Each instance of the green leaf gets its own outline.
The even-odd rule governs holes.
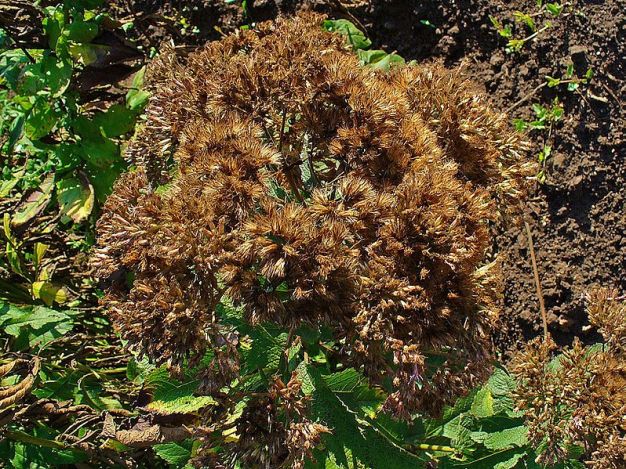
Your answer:
[[[93,122],[100,128],[104,136],[109,138],[121,136],[130,131],[134,128],[136,113],[120,104],[115,104],[108,108],[106,112],[98,114],[93,118]]]
[[[45,78],[46,85],[49,89],[52,96],[55,97],[61,96],[65,91],[69,85],[73,70],[72,63],[68,60],[50,55],[46,55],[41,63],[42,72]]]
[[[121,403],[116,399],[104,395],[104,390],[101,384],[91,376],[86,376],[78,380],[79,389],[75,389],[75,398],[77,402],[86,402],[91,406],[101,411],[122,408]]]
[[[186,465],[191,457],[191,452],[192,440],[186,440],[182,442],[173,442],[162,444],[158,444],[153,447],[155,453],[169,464],[173,466],[181,468]]]
[[[145,72],[145,67],[142,67],[139,71],[135,73],[130,90],[126,93],[126,103],[128,108],[133,111],[141,111],[146,105],[149,99],[150,95],[149,91],[142,90]]]
[[[340,467],[345,468],[362,467],[398,469],[422,467],[428,458],[421,458],[408,452],[366,421],[364,416],[360,416],[359,408],[364,407],[357,396],[350,393],[335,393],[329,389],[327,382],[344,390],[355,384],[353,372],[346,373],[336,378],[326,378],[316,369],[309,365],[303,365],[298,369],[301,380],[308,383],[307,388],[311,393],[311,411],[313,418],[322,422],[330,428],[332,433],[323,436],[325,452],[317,451],[316,458],[321,467]]]
[[[559,4],[554,2],[555,3],[548,3],[546,4],[546,8],[549,13],[554,16],[558,16],[562,12],[563,6]]]
[[[112,188],[117,178],[126,168],[126,163],[122,160],[111,163],[107,168],[102,168],[88,163],[85,169],[89,179],[93,186],[95,193],[96,200],[100,203],[104,203],[108,195],[112,192]]]
[[[42,98],[38,98],[27,116],[24,125],[24,133],[32,140],[37,140],[49,134],[54,128],[60,116],[58,112],[54,110],[46,100]]]
[[[27,333],[28,347],[42,346],[55,339],[64,335],[70,331],[73,326],[73,319],[66,312],[54,310],[43,306],[27,307],[21,308],[4,302],[0,302],[0,323],[4,328],[5,333],[16,338],[20,337],[22,333]]]
[[[47,17],[43,19],[42,23],[46,34],[47,35],[50,49],[55,50],[59,39],[61,35],[63,27],[65,23],[65,18],[64,13],[61,7],[47,7],[45,10]]]
[[[61,213],[72,220],[77,224],[87,218],[92,212],[94,205],[94,190],[92,186],[89,182],[86,177],[82,178],[67,178],[63,179],[57,183],[57,187],[58,193],[57,197],[59,204]]]
[[[486,386],[479,390],[475,397],[470,410],[471,414],[475,416],[480,418],[485,417],[489,417],[494,415],[494,399],[489,387]]]
[[[92,22],[85,22],[81,20],[75,20],[64,29],[63,33],[68,39],[76,42],[85,43],[92,41],[98,34],[98,25]]]
[[[323,23],[323,27],[328,31],[337,32],[346,36],[349,42],[355,50],[362,49],[368,49],[371,45],[371,41],[366,37],[364,33],[357,28],[354,24],[347,20],[343,19],[338,19],[336,20],[325,20]]]
[[[496,450],[508,449],[514,447],[524,447],[528,442],[528,429],[522,425],[516,427],[504,429],[500,431],[491,433],[483,432],[474,432],[470,435],[473,440],[484,445],[487,449]]]
[[[404,59],[395,53],[389,54],[382,50],[358,50],[357,54],[362,64],[371,66],[372,68],[384,70],[389,70],[392,65],[401,65],[405,63]]]
[[[241,351],[242,359],[245,370],[244,374],[259,369],[269,370],[271,372],[277,370],[283,353],[287,346],[288,334],[278,327],[268,324],[263,324],[246,330],[252,342],[251,346],[247,348],[243,347]]]
[[[146,388],[151,389],[153,394],[153,401],[146,406],[146,409],[152,412],[163,415],[193,413],[203,408],[217,404],[215,400],[208,396],[195,396],[194,394],[198,387],[199,381],[194,379],[183,382],[177,380],[171,377],[165,367],[161,367],[148,375],[145,379],[145,384]]]
[[[546,76],[547,84],[548,87],[554,87],[558,86],[561,82],[562,81],[558,78],[555,78],[550,76]]]

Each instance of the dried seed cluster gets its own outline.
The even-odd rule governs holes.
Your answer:
[[[554,360],[555,343],[550,339],[533,341],[524,352],[515,357],[511,369],[518,377],[520,385],[516,391],[519,409],[524,410],[531,441],[535,447],[541,448],[539,462],[550,465],[566,460],[573,444],[582,447],[588,467],[617,469],[626,467],[626,333],[626,302],[618,300],[617,292],[607,289],[596,289],[590,295],[589,316],[592,323],[603,335],[606,343],[600,348],[591,349],[583,346],[578,340]]]
[[[104,303],[124,337],[154,360],[178,367],[187,359],[196,360],[210,349],[216,354],[210,377],[218,385],[235,377],[237,335],[221,325],[217,308],[224,295],[243,307],[248,322],[272,321],[290,327],[306,323],[332,325],[343,357],[352,365],[362,365],[374,384],[390,378],[394,389],[386,404],[388,409],[402,416],[418,410],[437,410],[485,375],[490,325],[497,312],[498,265],[485,259],[491,243],[489,228],[522,197],[534,168],[521,160],[522,139],[508,127],[505,117],[490,110],[483,97],[457,73],[436,66],[407,65],[384,73],[361,66],[340,36],[322,30],[322,17],[309,14],[235,34],[182,58],[166,50],[150,70],[153,95],[146,122],[129,151],[138,168],[124,175],[107,201],[98,226],[98,245],[94,260],[98,277],[109,284]],[[437,357],[437,367],[430,367],[428,357]]]

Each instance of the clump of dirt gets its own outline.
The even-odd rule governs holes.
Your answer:
[[[536,1],[455,0],[410,2],[404,0],[330,1],[257,0],[251,10],[251,20],[261,21],[305,7],[348,19],[365,29],[376,47],[397,52],[407,59],[443,61],[447,66],[463,65],[474,81],[483,85],[497,108],[523,119],[533,120],[532,103],[549,104],[557,95],[564,108],[564,117],[555,127],[549,140],[545,140],[546,133],[531,134],[536,155],[544,143],[552,146],[552,158],[548,165],[546,183],[537,185],[534,196],[527,204],[527,220],[531,226],[551,331],[559,343],[565,343],[578,336],[587,341],[595,339],[595,333],[588,328],[584,310],[585,292],[593,285],[615,286],[623,291],[626,287],[624,252],[626,241],[624,134],[626,91],[625,63],[626,23],[622,2],[615,0],[600,2],[576,2],[554,17],[543,13],[552,25],[527,43],[516,53],[505,53],[506,39],[500,37],[490,18],[513,24],[513,12],[537,13]],[[516,228],[498,235],[495,248],[505,254],[506,300],[501,341],[504,349],[538,333],[540,327],[540,316],[528,251],[528,241],[522,230]],[[196,9],[189,16],[189,24],[198,26],[200,32],[181,37],[188,44],[198,43],[239,27],[243,20],[241,8],[217,0],[194,3]],[[546,75],[561,77],[572,62],[575,74],[581,77],[591,67],[594,76],[589,85],[580,87],[577,92],[543,86]],[[144,0],[128,9],[146,16],[175,11],[185,13],[183,2],[160,2]],[[138,38],[148,44],[173,35],[167,29],[154,27]],[[523,27],[517,26],[518,35],[523,37]]]

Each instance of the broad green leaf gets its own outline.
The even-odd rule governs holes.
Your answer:
[[[515,427],[505,429],[494,433],[480,432],[473,432],[471,436],[473,440],[484,445],[487,449],[496,450],[508,449],[514,447],[522,447],[528,443],[528,429],[522,425]]]
[[[309,382],[311,387],[311,411],[312,417],[330,427],[332,433],[323,436],[325,451],[316,451],[316,458],[321,467],[336,467],[349,468],[356,467],[398,469],[422,467],[427,459],[411,454],[367,422],[358,412],[358,399],[347,399],[349,393],[338,394],[331,391],[319,371],[310,365],[299,367],[300,378]],[[345,375],[338,382],[347,383]],[[326,466],[331,460],[333,465]]]
[[[153,392],[153,401],[146,406],[146,409],[152,412],[163,415],[192,413],[208,406],[216,405],[216,401],[212,398],[208,396],[195,396],[194,394],[198,386],[198,380],[190,380],[183,382],[177,380],[171,377],[165,367],[161,367],[148,375],[145,379],[145,386]]]
[[[27,307],[22,308],[6,303],[0,302],[0,323],[4,328],[5,333],[16,338],[20,337],[22,333],[27,334],[28,342],[28,347],[42,346],[51,341],[69,332],[73,326],[73,319],[66,312],[54,310],[43,306]]]
[[[371,45],[371,41],[366,37],[364,33],[357,28],[354,24],[347,20],[343,19],[339,19],[335,20],[325,20],[323,23],[323,27],[327,30],[333,32],[338,32],[346,36],[349,42],[353,47],[355,49],[368,49]]]
[[[242,347],[241,355],[246,369],[249,372],[259,369],[265,369],[273,371],[277,369],[284,351],[287,346],[288,333],[277,327],[267,324],[263,324],[250,329],[248,333],[252,343],[249,348]]]
[[[484,417],[489,417],[494,415],[494,399],[489,388],[485,386],[477,393],[471,407],[471,414],[479,418]]]
[[[24,125],[24,133],[32,140],[37,140],[49,134],[55,126],[60,116],[58,112],[53,109],[45,99],[37,99],[33,107],[26,118]]]
[[[96,115],[93,120],[101,129],[104,135],[109,138],[121,136],[130,131],[134,128],[136,114],[132,111],[124,106],[119,104],[115,104],[108,108],[106,112]]]
[[[111,192],[114,184],[117,178],[126,168],[126,163],[122,160],[120,160],[111,164],[109,167],[102,169],[98,167],[88,164],[85,169],[89,179],[93,186],[95,193],[96,200],[100,203],[104,203],[107,197]]]
[[[401,65],[405,63],[404,59],[395,53],[389,54],[382,50],[358,50],[357,54],[362,64],[371,66],[373,68],[388,71],[392,65]]]
[[[85,402],[89,405],[101,411],[105,410],[118,409],[122,408],[121,403],[116,399],[104,395],[104,390],[98,381],[91,376],[85,378],[81,378],[78,382],[80,388],[75,391],[75,395],[81,392],[82,396],[78,396],[77,402]]]
[[[72,58],[85,66],[92,65],[99,61],[103,61],[110,52],[110,46],[103,45],[80,43],[82,44],[74,43],[69,44],[69,52]]]
[[[109,168],[115,163],[121,160],[119,148],[114,142],[107,138],[99,138],[101,139],[93,140],[87,139],[82,141],[81,154],[82,158],[92,165],[103,170],[107,170]],[[90,177],[90,180],[93,181],[94,185],[98,183],[95,179]]]
[[[58,40],[61,35],[65,21],[65,16],[61,7],[47,7],[45,10],[47,17],[42,21],[46,35],[47,35],[50,49],[55,50],[57,45]]]
[[[75,20],[64,29],[63,34],[70,40],[77,42],[89,42],[93,40],[98,34],[98,27],[95,23],[91,22],[86,22],[79,20]]]
[[[169,464],[173,466],[181,468],[186,465],[191,457],[191,452],[192,440],[186,440],[182,442],[173,442],[162,444],[158,444],[153,447],[155,453]]]
[[[72,77],[72,63],[68,60],[58,58],[48,54],[41,62],[41,70],[45,78],[46,84],[54,98],[62,95],[70,84],[70,80]]]
[[[70,218],[77,224],[87,218],[92,212],[94,205],[94,190],[92,186],[89,182],[86,177],[80,178],[67,178],[63,179],[57,183],[57,197],[59,204],[61,213]]]

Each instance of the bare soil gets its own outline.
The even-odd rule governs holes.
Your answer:
[[[540,26],[550,19],[553,25],[538,35],[517,53],[505,53],[506,39],[500,37],[490,21],[490,15],[511,24],[515,10],[533,14],[539,11],[535,1],[459,0],[411,0],[333,1],[256,0],[250,20],[261,21],[305,7],[351,20],[366,30],[375,47],[397,52],[405,58],[420,61],[440,60],[450,67],[462,65],[475,82],[483,86],[497,108],[515,117],[533,120],[532,103],[549,104],[557,95],[564,107],[564,117],[546,140],[547,133],[532,133],[534,158],[544,144],[552,145],[552,158],[548,165],[546,182],[537,186],[531,199],[526,205],[526,218],[532,229],[550,330],[560,343],[568,343],[576,336],[587,342],[595,340],[595,332],[588,329],[585,312],[585,292],[595,285],[613,286],[626,291],[626,180],[625,110],[626,100],[626,0],[573,1],[558,17],[534,16]],[[115,2],[114,14],[135,18],[135,39],[146,51],[169,37],[179,44],[197,44],[214,39],[244,24],[240,7],[215,0],[188,2],[164,2],[145,0],[136,2]],[[502,350],[515,348],[540,331],[541,321],[526,236],[520,227],[512,227],[497,236],[497,248],[505,257],[505,303],[501,331],[496,338]],[[577,92],[566,91],[565,86],[556,88],[540,87],[547,75],[558,77],[563,75],[569,63],[573,63],[576,74],[582,77],[589,67],[595,75],[588,86],[582,85]],[[184,16],[191,26],[182,34],[176,22]],[[521,26],[516,26],[516,38],[528,35]]]

